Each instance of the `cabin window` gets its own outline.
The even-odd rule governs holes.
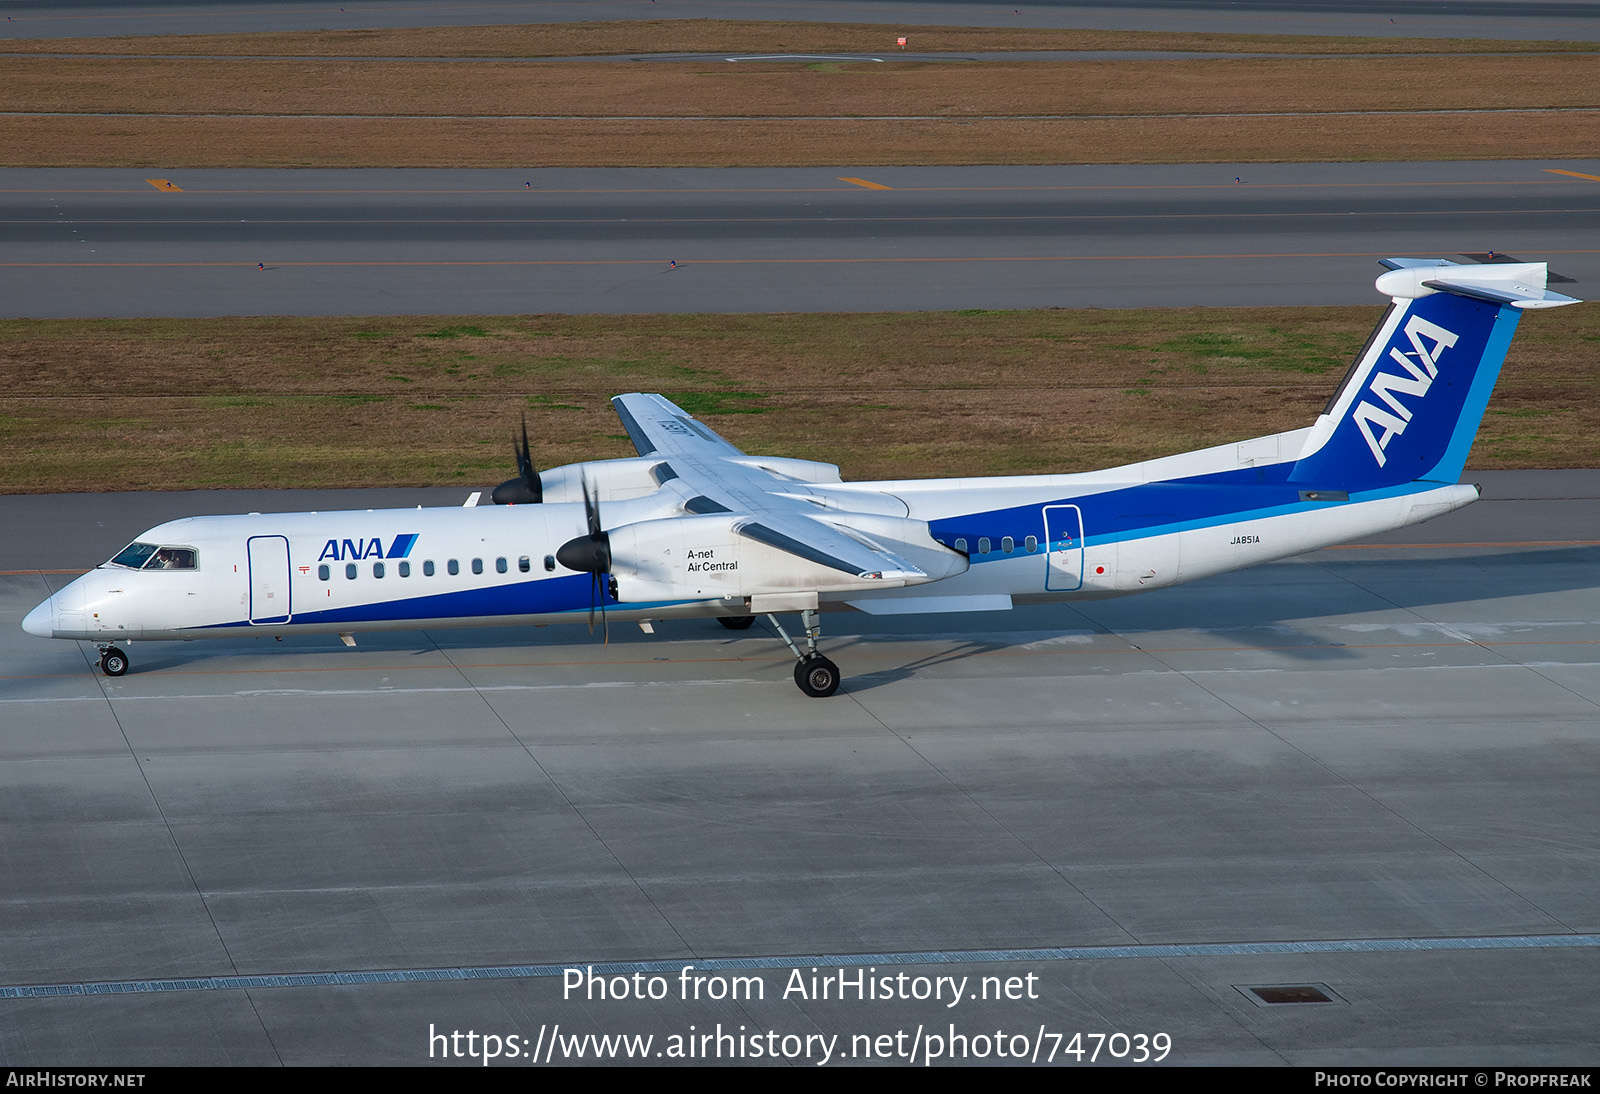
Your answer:
[[[472,573],[476,575],[481,575],[484,571],[482,558],[474,558],[472,561]]]
[[[385,564],[382,562],[374,562],[372,570],[374,578],[382,579],[385,575]]]
[[[518,567],[520,572],[528,574],[531,570],[531,562],[529,556],[521,556],[518,561]]]
[[[431,577],[435,575],[435,563],[431,560],[425,560],[423,564],[423,574],[427,577]]]
[[[447,563],[447,571],[450,576],[457,576],[460,572],[460,568],[458,560],[450,559]]]
[[[347,579],[352,580],[356,579],[358,571],[358,566],[354,563],[348,563],[345,569]]]
[[[545,555],[543,561],[544,569],[548,572],[554,572],[556,565],[556,558],[552,555]]]
[[[1025,540],[1025,547],[1028,553],[1036,553],[1038,545],[1038,538],[1033,535],[1028,535]]]
[[[508,572],[508,560],[504,557],[497,557],[495,567],[497,573],[504,574]]]
[[[331,574],[330,567],[326,564],[322,564],[318,566],[318,578],[322,581],[329,581]]]
[[[402,578],[408,578],[410,575],[410,565],[408,561],[402,561],[397,564],[398,575]]]
[[[991,545],[991,540],[987,537],[980,537],[978,541],[978,552],[982,555],[986,555],[990,553]]]
[[[1006,536],[1001,540],[1002,551],[1007,554],[1013,553],[1015,548],[1015,543],[1014,538],[1010,536]]]
[[[954,549],[964,554],[968,552],[968,541],[963,537],[954,540]]]

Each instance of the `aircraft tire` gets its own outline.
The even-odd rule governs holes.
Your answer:
[[[730,630],[745,630],[751,627],[755,620],[753,615],[745,616],[721,616],[717,619],[722,626]]]
[[[128,671],[129,665],[128,655],[123,651],[111,646],[103,651],[100,660],[100,667],[103,674],[109,677],[120,677]]]
[[[830,660],[819,655],[813,655],[797,662],[794,671],[795,682],[804,693],[811,697],[829,697],[836,691],[840,683],[840,674],[837,666]]]

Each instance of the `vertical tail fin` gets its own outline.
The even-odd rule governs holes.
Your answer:
[[[1350,489],[1374,489],[1418,480],[1458,482],[1522,311],[1579,302],[1546,289],[1547,268],[1544,263],[1465,265],[1440,260],[1388,259],[1382,263],[1391,270],[1376,280],[1378,291],[1393,298],[1392,305],[1309,436],[1303,453],[1290,472],[1290,481]]]

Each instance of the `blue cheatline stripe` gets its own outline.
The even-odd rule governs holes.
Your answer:
[[[997,543],[1007,534],[1019,541],[1032,534],[1048,539],[1041,512],[1049,505],[1076,505],[1084,515],[1083,543],[1094,546],[1130,541],[1260,519],[1334,509],[1348,505],[1437,490],[1454,483],[1421,480],[1352,491],[1347,502],[1308,502],[1299,500],[1300,486],[1265,486],[1173,480],[1105,491],[931,521],[934,536],[948,543],[964,537],[971,548],[981,536]],[[990,555],[973,555],[971,565],[1013,560],[1021,556],[992,551]],[[1124,518],[1131,526],[1116,530],[1114,522],[1123,511],[1153,514]],[[1200,516],[1183,515],[1198,510]]]
[[[840,967],[937,965],[1012,962],[1254,956],[1261,955],[1600,948],[1600,934],[1564,934],[1435,938],[1347,939],[1302,941],[1177,944],[1144,944],[1020,949],[957,950],[898,953],[678,959],[625,962],[513,965],[420,969],[247,975],[12,986],[0,986],[0,998],[35,998],[286,987],[348,986],[375,983],[555,978],[574,968],[592,970],[596,975],[675,974],[687,966],[704,973],[747,970]]]

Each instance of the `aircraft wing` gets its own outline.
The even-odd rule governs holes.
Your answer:
[[[855,577],[869,580],[910,581],[927,580],[933,575],[904,556],[905,544],[898,552],[885,543],[855,531],[845,524],[820,521],[803,514],[768,510],[750,519],[735,522],[732,529],[738,534],[804,559]]]
[[[716,457],[742,454],[739,450],[674,404],[658,394],[635,393],[617,396],[611,401],[639,456],[703,455]]]
[[[701,516],[726,515],[728,529],[739,536],[840,573],[856,581],[894,585],[935,581],[967,569],[967,558],[933,540],[925,523],[876,512],[856,512],[823,502],[814,485],[775,469],[786,462],[748,456],[671,402],[658,394],[627,394],[612,401],[639,454],[663,460],[664,470],[656,472],[666,488],[680,496],[684,512]]]

